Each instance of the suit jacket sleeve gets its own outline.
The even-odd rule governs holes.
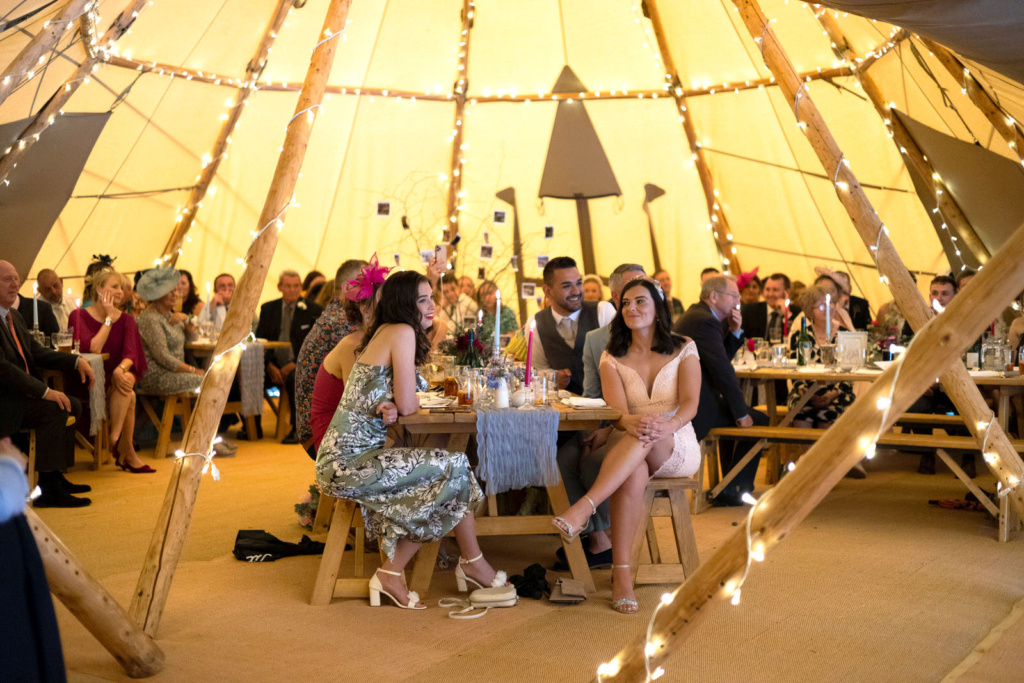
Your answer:
[[[599,364],[600,357],[603,350],[598,341],[598,330],[591,330],[586,336],[584,350],[584,379],[583,396],[587,398],[601,398],[602,394]]]
[[[275,317],[271,310],[274,302],[272,301],[263,304],[260,308],[258,323],[256,328],[255,335],[258,339],[265,339],[271,341],[276,341],[280,331],[273,329],[276,320],[279,326],[280,313]],[[265,350],[265,363],[271,362],[272,358],[271,354],[269,350]]]
[[[729,332],[726,336],[723,344],[721,323],[713,316],[709,316],[693,329],[687,330],[697,346],[701,361],[712,387],[720,393],[727,403],[734,419],[738,420],[750,412],[730,361],[731,353],[727,351],[731,345],[734,353],[742,342]]]
[[[296,359],[303,343],[309,333],[324,310],[315,303],[306,302],[306,310],[297,308],[292,324],[290,332],[290,339]]]

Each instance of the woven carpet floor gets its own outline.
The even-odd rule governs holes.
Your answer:
[[[1020,681],[1024,622],[1012,617],[1014,606],[1024,598],[1024,541],[997,544],[995,521],[983,513],[942,510],[928,505],[929,498],[962,498],[964,490],[946,470],[930,477],[916,474],[916,457],[889,453],[876,458],[865,481],[843,480],[810,517],[760,564],[753,566],[740,606],[720,605],[665,663],[667,681],[953,681]],[[596,667],[643,631],[664,586],[640,588],[641,615],[624,617],[609,610],[609,572],[595,572],[599,592],[583,605],[562,607],[529,600],[471,622],[451,621],[435,601],[456,594],[452,572],[435,572],[426,612],[410,613],[392,607],[370,608],[365,600],[336,600],[327,608],[307,605],[320,557],[287,558],[274,563],[248,565],[229,554],[238,528],[264,529],[285,540],[297,541],[302,534],[291,508],[312,481],[311,463],[298,447],[262,442],[241,445],[237,458],[219,461],[222,481],[203,480],[186,546],[157,636],[167,661],[155,681],[431,681],[570,682],[593,680]],[[130,475],[106,467],[94,473],[83,466],[70,479],[93,485],[93,506],[79,510],[40,510],[40,516],[123,606],[129,603],[173,465],[168,461],[157,463],[157,475]],[[129,681],[115,661],[58,602],[57,607],[69,677],[73,681]],[[550,565],[558,541],[551,535],[482,540],[493,564],[515,574],[535,561]],[[708,558],[744,517],[741,509],[714,509],[694,519],[701,558]],[[991,477],[978,478],[991,491]]]

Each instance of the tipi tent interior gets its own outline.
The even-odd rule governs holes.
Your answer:
[[[383,264],[421,270],[421,253],[452,241],[450,274],[491,279],[529,315],[541,305],[521,285],[539,282],[544,258],[567,254],[605,279],[623,261],[670,271],[682,302],[698,300],[701,270],[780,272],[808,282],[817,264],[847,271],[873,310],[893,297],[837,194],[837,176],[826,173],[736,6],[727,1],[485,0],[352,0],[321,105],[297,115],[316,121],[260,300],[276,298],[276,273],[286,268],[332,274],[343,260],[377,254]],[[79,297],[86,268],[97,253],[116,257],[115,268],[130,273],[166,262],[190,270],[200,287],[220,272],[238,273],[259,221],[314,47],[321,43],[326,0],[154,0],[150,2],[9,0],[0,9],[0,258],[14,262],[28,296],[38,270],[53,267]],[[718,678],[936,680],[1013,680],[1020,637],[1020,543],[996,544],[990,522],[924,507],[927,498],[962,498],[959,482],[918,478],[909,457],[896,454],[871,471],[869,490],[846,480],[752,579],[743,611],[717,614],[666,662],[667,680]],[[1016,137],[1024,116],[1024,9],[1013,1],[843,2],[810,5],[794,0],[762,0],[762,9],[901,256],[924,292],[933,274],[984,266],[1024,219],[1024,171]],[[296,557],[266,568],[236,567],[227,550],[235,530],[253,526],[296,537],[289,506],[309,483],[309,461],[268,442],[244,446],[217,485],[206,480],[158,643],[167,651],[166,679],[295,678],[305,664],[314,675],[348,678],[325,663],[337,649],[372,644],[374,654],[354,666],[351,680],[439,680],[456,661],[474,665],[469,680],[584,680],[643,630],[664,589],[641,588],[641,617],[626,623],[596,597],[569,613],[540,604],[493,612],[474,629],[364,612],[351,600],[311,614],[305,602],[316,565]],[[151,482],[129,486],[112,471],[82,472],[95,486],[125,498],[106,511],[47,511],[43,518],[118,599],[127,605],[171,465]],[[123,672],[66,610],[58,608],[69,673],[80,680],[120,680]],[[701,557],[708,557],[743,520],[743,511],[716,509],[694,518]],[[27,68],[17,60],[69,5],[78,5],[52,44]],[[521,556],[537,554],[528,535],[491,549],[521,572]],[[401,642],[407,629],[414,662],[400,671],[383,643]],[[909,130],[931,173],[893,138],[896,124]],[[856,72],[862,63],[889,105],[881,113]],[[273,626],[268,635],[243,624],[249,608]],[[300,623],[317,632],[302,642],[284,636]],[[123,545],[94,529],[124,524]],[[947,47],[962,71],[954,74],[934,50]],[[116,20],[130,28],[114,42],[103,41]],[[237,654],[222,651],[234,632],[246,641]],[[212,592],[219,613],[199,615]],[[74,92],[54,113],[46,107],[63,93]],[[922,573],[918,583],[898,579],[912,567]],[[598,623],[602,633],[592,640],[580,631]],[[978,107],[978,89],[998,115]],[[722,646],[742,642],[743,655]]]

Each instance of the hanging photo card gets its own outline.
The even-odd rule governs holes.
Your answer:
[[[521,295],[523,299],[532,299],[535,295],[536,289],[534,283],[523,283],[521,289]]]
[[[490,261],[493,257],[493,245],[483,244],[485,245],[481,245],[480,252],[480,260]]]
[[[400,254],[396,253],[394,255],[394,260],[395,266],[400,266]]]
[[[548,255],[537,255],[537,268],[542,269],[546,266],[550,259]]]
[[[376,203],[376,215],[379,217],[390,217],[390,202],[385,201],[381,201]]]
[[[482,281],[486,279],[486,271],[484,267],[480,267],[479,266],[478,271],[477,279]]]
[[[514,272],[518,272],[519,268],[518,263],[518,256],[512,256],[510,260],[510,265],[513,271]]]
[[[544,228],[544,239],[552,239],[554,236],[554,225],[545,225]]]
[[[483,243],[485,244],[489,244],[489,232],[485,231],[483,233]]]
[[[430,249],[421,250],[420,251],[421,261],[423,265],[427,265],[431,260],[434,256],[434,250]]]
[[[493,223],[497,225],[504,225],[506,222],[506,210],[494,210],[493,215]]]

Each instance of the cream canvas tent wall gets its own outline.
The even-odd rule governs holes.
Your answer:
[[[854,276],[856,289],[877,304],[890,297],[809,147],[730,3],[687,0],[660,3],[665,42],[687,94],[685,113],[668,91],[657,39],[641,3],[570,0],[465,3],[473,15],[465,30],[459,0],[355,0],[297,190],[271,270],[318,268],[330,274],[343,259],[378,252],[383,262],[413,267],[451,223],[448,198],[454,158],[461,185],[454,208],[462,238],[456,272],[476,277],[481,266],[507,292],[514,289],[511,207],[494,195],[505,187],[515,187],[523,244],[520,265],[526,277],[539,277],[538,256],[582,255],[576,202],[537,196],[557,107],[550,90],[566,64],[590,91],[568,105],[585,107],[623,194],[589,200],[596,268],[603,276],[623,260],[652,265],[652,248],[643,201],[648,182],[666,191],[648,206],[659,252],[683,301],[694,302],[702,267],[735,265],[807,279],[818,262],[848,269]],[[118,269],[133,272],[160,259],[238,94],[246,68],[278,5],[275,0],[156,0],[141,10],[136,21],[64,107],[64,112],[112,112],[71,195],[23,276],[51,266],[66,276],[81,275],[94,253],[116,254]],[[292,10],[279,30],[188,235],[176,260],[203,284],[222,271],[238,272],[237,260],[249,243],[321,21],[323,1],[311,0]],[[818,80],[818,72],[843,66],[809,5],[789,0],[773,0],[763,5],[847,155],[910,269],[928,273],[961,266],[950,261],[888,130],[851,75]],[[897,109],[933,129],[1019,162],[1018,157],[916,38],[902,41],[875,62],[870,71]],[[0,105],[0,124],[33,117],[87,55],[75,30],[37,64],[35,74]],[[6,22],[40,11],[0,33],[0,68],[8,64],[64,3],[26,0],[3,11]],[[855,52],[866,57],[892,40],[893,27],[851,15],[836,15]],[[718,238],[681,119],[691,117],[728,230]],[[1020,85],[990,69],[980,71],[1009,113],[1024,113]],[[97,36],[123,8],[123,0],[98,2]],[[465,77],[467,97],[461,119],[452,92]],[[494,246],[491,260],[480,260],[484,242]],[[0,205],[19,200],[0,187]],[[3,225],[4,237],[19,235],[19,225]],[[275,277],[268,278],[264,296],[274,296]],[[495,209],[508,211],[505,223],[495,222]]]

